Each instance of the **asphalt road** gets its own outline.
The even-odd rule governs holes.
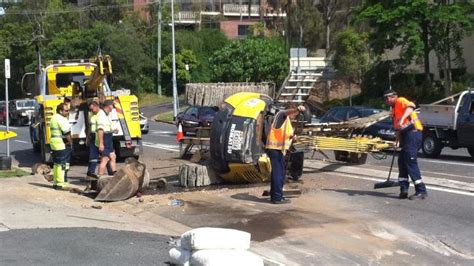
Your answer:
[[[169,236],[142,233],[91,228],[59,228],[57,229],[29,229],[11,230],[0,233],[0,239],[2,243],[0,251],[0,265],[6,265],[166,265],[169,247],[167,243]]]
[[[428,186],[429,198],[423,201],[398,200],[398,188],[372,190],[373,182],[386,178],[391,160],[391,153],[383,160],[377,160],[369,156],[368,164],[357,166],[350,166],[347,171],[343,172],[344,167],[336,165],[334,172],[325,172],[324,176],[330,175],[330,178],[320,178],[324,174],[319,170],[314,170],[310,167],[306,167],[302,180],[309,179],[318,180],[322,189],[322,193],[330,193],[347,202],[347,208],[364,212],[392,221],[411,231],[418,233],[431,240],[424,244],[432,248],[447,252],[445,256],[456,255],[455,257],[435,258],[433,262],[440,262],[470,265],[474,259],[474,207],[473,199],[474,191],[468,189],[474,182],[474,161],[464,149],[454,150],[446,148],[439,159],[423,158],[420,153],[419,163],[423,176],[437,182]],[[146,156],[151,156],[165,153],[169,153],[172,158],[178,156],[179,148],[175,139],[176,129],[174,125],[154,122],[150,121],[150,129],[149,134],[143,136],[143,144]],[[14,127],[13,130],[18,133],[18,137],[10,141],[12,153],[22,166],[30,166],[39,160],[39,156],[32,152],[28,137],[28,127]],[[188,226],[196,227],[205,225],[199,223],[199,219],[185,219],[181,221],[177,218],[179,222],[188,223]],[[319,163],[324,156],[317,153],[313,156],[314,162]],[[85,172],[85,166],[72,166],[78,172]],[[397,166],[395,161],[393,178],[396,178]],[[372,171],[376,171],[379,176],[373,176]],[[327,153],[332,159],[332,152]],[[26,235],[31,232],[21,232]],[[44,232],[38,232],[39,236]]]
[[[434,184],[428,184],[429,198],[423,201],[398,200],[398,188],[392,188],[377,190],[372,189],[374,176],[368,172],[376,170],[378,180],[386,178],[390,166],[392,153],[388,153],[386,159],[378,160],[370,155],[367,164],[353,167],[348,173],[336,172],[326,172],[332,178],[321,178],[322,173],[306,168],[303,179],[317,179],[320,183],[323,193],[331,193],[348,204],[347,208],[395,222],[410,231],[416,232],[424,237],[422,245],[426,245],[442,253],[454,255],[450,258],[441,256],[433,257],[433,262],[442,263],[468,264],[474,260],[474,205],[473,200],[474,190],[458,188],[464,184],[474,185],[474,162],[465,149],[454,150],[445,147],[440,158],[436,159],[424,158],[421,152],[419,162],[422,173],[427,179],[433,180]],[[145,137],[147,148],[178,152],[175,136],[176,126],[159,123],[152,123],[149,135]],[[175,218],[191,227],[206,226],[204,217],[202,224],[194,213],[192,217]],[[227,226],[229,213],[223,213],[222,217],[217,216],[214,220],[217,226]],[[395,161],[392,178],[397,178],[397,162]],[[321,154],[316,153],[313,158],[318,161],[324,158]],[[301,263],[309,265],[315,262],[302,259]],[[258,236],[260,229],[257,228],[251,235]],[[332,159],[332,151],[326,154]],[[426,251],[411,251],[422,254]],[[434,255],[423,254],[428,258]],[[413,194],[413,185],[410,190]]]

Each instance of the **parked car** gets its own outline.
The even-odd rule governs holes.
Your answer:
[[[319,123],[340,122],[358,118],[366,117],[383,111],[384,110],[361,106],[340,106],[338,107],[333,107],[321,117]],[[364,130],[361,134],[369,135],[379,137],[384,140],[394,141],[396,137],[391,118],[388,118],[378,122]]]
[[[6,125],[6,110],[5,106],[0,106],[0,124],[4,125],[5,123]]]
[[[361,106],[342,106],[338,107],[333,107],[320,118],[320,123],[341,122],[358,118],[366,117],[383,111],[384,110]],[[386,140],[394,141],[396,137],[392,124],[392,118],[388,118],[374,124],[366,129],[362,132],[354,132],[358,134],[374,136]],[[360,164],[364,164],[367,159],[367,154],[344,152],[346,151],[334,151],[335,158],[336,160]]]
[[[182,125],[183,133],[185,135],[196,135],[197,129],[199,127],[210,127],[215,116],[218,110],[218,107],[212,106],[189,106],[185,111],[178,114],[176,118],[176,123]]]
[[[146,117],[145,117],[141,112],[139,116],[140,118],[140,123],[141,133],[144,134],[148,134],[149,130],[148,118]]]
[[[31,121],[32,116],[34,116],[36,101],[33,99],[23,99],[19,100],[14,100],[9,103],[9,108],[10,124],[13,125],[29,125]]]

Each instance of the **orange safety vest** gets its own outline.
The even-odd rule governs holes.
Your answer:
[[[276,119],[272,124],[272,126],[267,138],[265,149],[271,149],[285,151],[289,149],[291,142],[291,138],[293,134],[294,130],[292,126],[291,122],[288,116],[287,116],[284,122],[279,129],[275,127]]]
[[[395,129],[399,129],[400,128],[398,124],[399,121],[408,107],[414,105],[414,103],[410,101],[403,97],[398,97],[392,110],[392,112],[393,124]],[[402,127],[402,129],[410,125],[411,124],[413,124],[416,129],[422,132],[423,128],[422,124],[417,114],[414,110],[403,122]]]

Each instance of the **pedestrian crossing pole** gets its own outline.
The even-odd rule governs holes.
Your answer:
[[[9,117],[9,108],[8,81],[10,78],[11,77],[10,72],[10,61],[9,59],[5,59],[5,84],[5,102],[6,122],[6,131],[8,135],[9,129],[9,122],[10,124]],[[10,157],[10,146],[9,139],[7,139],[7,150],[6,148],[7,153],[7,157]]]

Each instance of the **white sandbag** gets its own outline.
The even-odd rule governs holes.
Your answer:
[[[240,249],[244,250],[249,249],[251,236],[250,233],[233,229],[204,227],[191,230],[185,233],[181,237],[181,247],[190,250],[217,249]]]
[[[189,266],[190,265],[189,262],[191,256],[191,252],[188,250],[178,247],[177,247],[169,250],[170,263],[177,265]]]
[[[200,250],[193,252],[191,257],[190,262],[192,266],[220,266],[224,265],[229,266],[263,266],[264,264],[263,259],[259,256],[247,250],[218,249],[209,249],[207,250]]]

